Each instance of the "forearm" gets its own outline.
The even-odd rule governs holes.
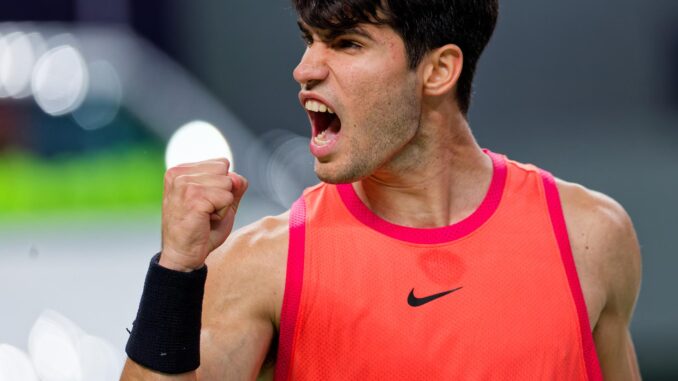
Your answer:
[[[126,362],[121,376],[120,381],[198,381],[197,376],[195,371],[175,375],[156,372],[147,368],[145,368],[128,358]]]
[[[202,308],[207,271],[206,258],[213,250],[222,245],[232,230],[237,207],[247,188],[247,181],[242,177],[229,171],[230,163],[224,158],[174,166],[165,173],[162,210],[162,257],[156,255],[149,266],[139,307],[126,348],[128,357],[121,380],[197,380],[197,370],[200,365]]]

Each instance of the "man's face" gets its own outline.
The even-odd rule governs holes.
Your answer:
[[[331,183],[348,183],[364,178],[393,160],[414,137],[419,124],[420,111],[416,71],[409,69],[403,40],[390,27],[367,24],[359,24],[353,29],[338,35],[329,35],[326,31],[314,29],[300,22],[300,27],[308,45],[305,53],[294,72],[294,79],[302,85],[299,97],[308,113],[312,128],[311,151],[316,158],[315,171],[321,180]]]

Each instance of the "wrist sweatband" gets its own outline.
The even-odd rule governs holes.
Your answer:
[[[152,258],[146,278],[139,308],[126,347],[126,352],[130,359],[145,367],[162,373],[177,374],[191,371],[197,369],[200,363],[200,339],[202,304],[207,270],[207,266],[191,272],[183,272],[167,269],[158,264],[160,253]]]

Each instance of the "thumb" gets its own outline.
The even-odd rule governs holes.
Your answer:
[[[242,198],[247,190],[249,185],[247,179],[240,175],[234,172],[230,172],[229,175],[233,181],[233,188],[232,193],[234,197],[233,202],[231,206],[236,212]]]
[[[248,187],[248,181],[242,176],[234,172],[230,172],[228,175],[232,180],[233,185],[231,193],[233,194],[233,200],[230,206],[225,207],[217,211],[210,216],[212,221],[220,221],[227,215],[230,210],[233,210],[234,213],[237,212],[238,207],[241,200]]]

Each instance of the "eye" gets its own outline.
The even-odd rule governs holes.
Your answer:
[[[358,42],[348,39],[341,39],[337,41],[336,41],[334,45],[336,48],[341,49],[358,49],[362,48],[362,44],[361,46]]]
[[[305,33],[301,33],[300,37],[305,45],[308,46],[312,45],[313,41],[313,39],[311,35]]]

